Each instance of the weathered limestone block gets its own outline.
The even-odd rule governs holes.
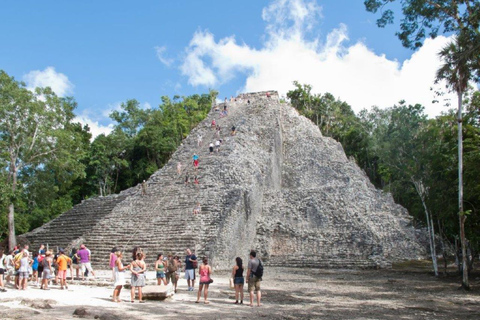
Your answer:
[[[142,288],[142,293],[144,301],[145,300],[163,300],[173,295],[174,291],[171,283],[170,283],[165,286],[164,284],[158,285],[148,285]],[[138,298],[138,294],[136,294],[137,299]]]

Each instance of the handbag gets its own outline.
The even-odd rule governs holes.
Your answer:
[[[210,284],[214,282],[214,281],[211,277],[208,282]]]
[[[230,277],[229,282],[230,289],[233,289],[234,287],[234,280],[235,279],[231,278]]]

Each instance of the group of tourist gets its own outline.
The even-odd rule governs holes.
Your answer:
[[[140,247],[134,247],[132,254],[132,262],[125,266],[122,261],[123,257],[123,253],[114,247],[110,256],[110,266],[112,269],[114,283],[113,302],[121,302],[119,297],[121,290],[126,283],[125,276],[125,271],[130,269],[131,275],[130,282],[131,286],[130,302],[135,303],[135,292],[138,292],[138,299],[140,303],[144,303],[142,293],[142,288],[146,285],[145,276],[147,265],[144,260],[145,255]],[[201,258],[202,264],[198,265],[198,258],[190,249],[186,249],[186,254],[184,262],[184,267],[185,277],[188,286],[187,291],[195,291],[196,270],[198,267],[199,281],[199,290],[198,288],[196,303],[199,303],[203,293],[204,303],[209,305],[208,296],[209,285],[214,282],[211,277],[212,273],[212,269],[208,262],[208,257]],[[173,289],[176,294],[182,263],[179,257],[168,254],[166,258],[162,253],[158,253],[154,266],[157,281],[157,285],[165,285],[172,283]],[[250,306],[253,306],[255,291],[257,296],[257,306],[260,306],[261,297],[260,282],[262,280],[263,268],[260,260],[256,258],[256,252],[251,250],[246,275],[250,300]],[[235,304],[243,304],[245,282],[243,261],[239,256],[235,260],[235,265],[232,270],[231,281],[235,289]]]
[[[37,252],[31,253],[28,245],[12,250],[7,254],[0,250],[0,291],[6,291],[3,278],[9,283],[13,280],[15,289],[27,290],[29,279],[33,285],[38,286],[43,290],[50,290],[49,286],[52,281],[60,285],[61,290],[68,289],[67,278],[67,271],[70,267],[71,279],[75,279],[73,269],[77,270],[77,278],[79,278],[78,272],[81,271],[81,279],[85,280],[85,274],[95,275],[90,262],[91,252],[83,243],[78,250],[73,249],[70,256],[66,256],[64,248],[59,248],[56,254],[41,245]],[[179,256],[168,254],[165,258],[162,253],[158,254],[154,266],[158,286],[172,283],[172,288],[176,294],[181,271],[183,266],[188,286],[187,291],[195,291],[196,271],[198,267],[199,282],[196,303],[200,302],[203,293],[204,303],[209,304],[208,295],[209,285],[214,281],[211,277],[213,271],[206,257],[202,258],[199,266],[197,256],[189,249],[187,249],[183,265]],[[112,297],[112,302],[121,302],[120,297],[121,290],[126,283],[126,270],[131,271],[130,282],[131,286],[130,295],[130,300],[133,304],[135,300],[135,293],[138,292],[138,302],[143,303],[142,289],[146,284],[146,277],[147,265],[145,261],[145,254],[141,248],[135,247],[132,252],[131,263],[124,264],[124,253],[116,248],[111,249],[109,265],[112,271],[112,279],[114,283],[114,289]],[[261,295],[260,284],[262,273],[258,274],[259,267],[262,263],[256,257],[256,252],[252,250],[245,275],[245,269],[241,258],[237,256],[231,275],[231,284],[235,289],[235,304],[243,304],[245,278],[246,276],[250,298],[250,306],[253,306],[254,290],[257,295],[257,305],[260,306]]]
[[[95,274],[91,266],[90,259],[90,251],[82,244],[79,250],[73,249],[70,256],[66,255],[64,248],[58,248],[56,254],[49,250],[42,244],[37,252],[30,253],[28,244],[21,247],[16,247],[5,254],[3,250],[0,250],[0,290],[5,291],[3,280],[4,275],[7,284],[14,280],[14,288],[21,290],[26,290],[30,279],[31,284],[39,287],[43,290],[49,290],[49,285],[52,281],[60,285],[60,289],[68,289],[67,276],[67,270],[70,269],[71,276],[73,280],[73,269],[76,269],[77,279],[79,276],[79,270],[82,269],[82,279],[83,281],[86,273],[90,273],[94,276]]]

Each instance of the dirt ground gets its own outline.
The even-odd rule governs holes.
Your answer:
[[[229,274],[225,272],[214,273],[214,282],[210,287],[209,296],[210,304],[194,304],[197,292],[187,292],[186,280],[180,279],[178,293],[163,301],[148,301],[143,304],[129,302],[129,290],[123,290],[121,296],[123,303],[110,302],[113,288],[108,271],[102,271],[95,281],[73,282],[67,290],[60,290],[56,285],[49,291],[43,291],[31,285],[26,291],[15,290],[7,286],[8,292],[0,292],[0,319],[79,319],[72,314],[78,307],[85,307],[88,312],[84,319],[156,319],[160,317],[187,319],[343,319],[436,319],[480,319],[480,274],[473,274],[470,279],[473,290],[466,292],[459,290],[460,277],[454,275],[436,278],[424,267],[418,268],[395,267],[390,270],[335,270],[311,269],[266,268],[262,285],[262,307],[248,307],[248,296],[245,291],[244,305],[234,305],[234,291],[228,287]],[[154,282],[154,275],[152,271],[147,276],[150,282]]]

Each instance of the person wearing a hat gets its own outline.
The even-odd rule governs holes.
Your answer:
[[[63,248],[59,248],[59,254],[57,258],[56,262],[58,266],[58,277],[60,281],[61,290],[66,289],[68,289],[68,284],[67,286],[66,280],[67,266],[72,264],[72,260],[70,257],[66,256]]]

